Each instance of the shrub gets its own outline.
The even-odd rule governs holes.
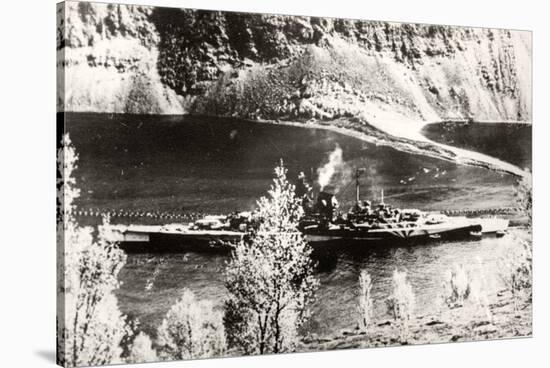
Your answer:
[[[523,302],[531,302],[532,298],[532,255],[531,242],[526,240],[518,239],[514,244],[507,249],[499,260],[500,277],[507,289],[511,293],[513,304],[513,309],[516,313]]]
[[[141,363],[152,362],[158,361],[158,357],[156,352],[152,346],[152,342],[149,336],[142,332],[140,332],[135,338],[131,346],[127,362],[131,364],[137,363]]]
[[[172,360],[192,359],[213,357],[222,355],[225,351],[225,338],[221,314],[215,311],[211,302],[207,301],[198,301],[192,292],[185,289],[180,300],[171,307],[158,329],[158,338],[157,342],[160,352],[162,358]]]
[[[455,264],[452,270],[448,272],[444,284],[444,291],[442,299],[450,314],[451,323],[464,329],[474,338],[476,333],[470,329],[470,323],[475,320],[484,319],[490,322],[494,321],[489,306],[486,291],[486,282],[479,273],[476,277],[472,270],[462,265]],[[481,260],[478,260],[480,269],[483,267]]]
[[[449,271],[444,284],[445,291],[444,298],[445,304],[451,309],[463,306],[466,300],[470,297],[472,290],[472,280],[469,274],[463,265],[455,265],[453,270]]]
[[[145,74],[137,73],[131,77],[131,80],[128,92],[124,99],[124,104],[123,109],[124,113],[133,114],[141,114],[145,113],[152,114],[156,114],[161,113],[161,109],[153,87],[152,86],[152,81]]]
[[[64,135],[58,158],[59,171],[58,184],[58,226],[57,230],[58,246],[58,363],[65,366],[100,365],[117,363],[121,362],[122,349],[121,343],[132,331],[118,307],[114,292],[119,286],[117,275],[127,259],[115,243],[108,242],[108,219],[104,219],[103,225],[98,228],[97,240],[94,240],[91,228],[78,226],[74,216],[74,200],[80,195],[72,172],[77,168],[78,157],[68,135]]]
[[[400,340],[405,343],[408,339],[409,329],[409,323],[413,316],[415,305],[415,296],[411,284],[406,280],[407,274],[406,272],[400,272],[395,269],[392,280],[392,293],[386,301],[388,312],[397,323],[400,333]]]
[[[518,204],[524,213],[527,217],[529,227],[532,223],[532,177],[530,173],[527,173],[518,183],[516,190],[516,196]]]
[[[282,163],[275,170],[275,179],[267,197],[263,197],[259,200],[256,215],[257,225],[248,239],[236,245],[226,271],[226,285],[230,297],[226,300],[224,321],[230,345],[240,348],[247,354],[279,353],[293,350],[298,340],[298,329],[308,316],[307,304],[312,300],[317,281],[313,276],[313,266],[310,257],[311,249],[304,237],[298,230],[298,222],[303,213],[299,198],[295,196],[294,186],[287,181],[287,172]]]
[[[359,277],[360,292],[359,297],[359,303],[360,321],[360,325],[366,334],[372,322],[373,314],[373,301],[371,293],[372,287],[371,277],[366,270],[362,270]]]

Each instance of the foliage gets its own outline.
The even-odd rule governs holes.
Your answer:
[[[451,269],[446,278],[444,285],[445,290],[444,299],[445,304],[451,309],[463,306],[466,300],[470,297],[472,290],[472,281],[471,276],[463,265],[455,265],[452,271]]]
[[[131,81],[128,93],[125,99],[124,113],[133,114],[138,114],[142,113],[155,114],[161,113],[161,109],[159,103],[151,89],[152,82],[145,74],[137,73],[131,77]]]
[[[127,359],[127,363],[133,364],[136,363],[140,363],[153,362],[158,361],[158,357],[156,352],[152,346],[152,342],[149,336],[142,332],[140,332],[135,338],[131,346],[128,358]]]
[[[372,287],[372,282],[370,276],[366,270],[362,270],[360,274],[359,281],[360,286],[359,305],[359,310],[361,317],[361,327],[367,332],[372,322],[373,314],[373,301],[371,293]]]
[[[475,338],[476,332],[469,322],[474,320],[483,319],[489,323],[493,322],[493,316],[490,309],[486,291],[486,283],[480,272],[473,272],[472,268],[462,265],[454,264],[453,269],[448,272],[443,285],[445,290],[442,296],[443,303],[447,308],[445,311],[450,313],[448,317],[453,325],[461,326],[465,329],[464,333],[470,334],[471,338]],[[478,259],[480,269],[484,268],[481,259]]]
[[[532,224],[532,178],[529,172],[518,182],[516,189],[516,193],[517,201],[520,207],[524,213],[527,217],[530,225]]]
[[[297,90],[296,81],[290,80],[286,70],[273,70],[260,67],[255,67],[241,74],[239,78],[234,78],[231,73],[224,74],[218,78],[217,82],[211,85],[205,95],[198,99],[192,107],[195,113],[223,116],[237,116],[250,119],[275,119],[288,114],[295,108],[295,103],[290,101],[289,96]]]
[[[162,358],[172,360],[192,359],[219,356],[225,352],[225,339],[222,321],[222,315],[213,309],[212,303],[208,301],[198,301],[193,293],[185,288],[179,301],[171,307],[158,329],[158,338],[157,342],[160,352]]]
[[[499,260],[500,277],[512,296],[514,312],[518,312],[522,302],[523,301],[531,302],[532,298],[532,255],[531,242],[521,239],[517,239],[517,241],[505,251],[503,256]]]
[[[397,323],[400,331],[400,338],[402,342],[406,342],[408,338],[409,328],[409,323],[413,316],[415,305],[415,296],[411,285],[407,280],[407,272],[401,272],[396,269],[393,274],[392,283],[392,293],[386,301],[388,312]]]
[[[219,69],[217,55],[225,54],[228,59],[232,59],[232,51],[229,47],[227,36],[223,28],[225,20],[223,13],[186,9],[159,8],[153,8],[151,18],[160,36],[160,41],[158,45],[159,53],[157,66],[162,82],[172,88],[180,95],[189,94],[200,94],[199,86],[201,82],[214,80],[218,76]]]
[[[121,362],[121,341],[132,332],[118,307],[114,292],[119,286],[117,276],[126,259],[125,255],[115,244],[108,241],[108,219],[104,219],[103,225],[98,228],[97,240],[93,239],[92,228],[80,227],[74,217],[74,200],[80,195],[73,174],[77,166],[78,157],[68,135],[64,135],[58,158],[58,168],[60,176],[58,180],[58,299],[59,312],[58,325],[58,363],[67,366],[100,365]]]
[[[307,49],[300,58],[294,59],[280,68],[270,68],[263,65],[256,65],[244,71],[234,72],[226,72],[219,76],[216,83],[211,84],[205,94],[195,101],[191,110],[196,113],[223,116],[236,116],[249,119],[310,119],[312,115],[300,109],[300,102],[306,95],[310,96],[315,93],[309,86],[310,79],[318,81],[317,85],[326,80],[323,75],[324,65],[312,54],[313,50]],[[330,81],[336,83],[337,77]]]
[[[256,215],[257,225],[249,238],[236,245],[226,271],[226,285],[230,297],[226,300],[224,321],[230,346],[241,348],[246,354],[280,353],[293,350],[298,340],[298,329],[308,317],[308,304],[312,299],[318,283],[313,276],[313,266],[310,257],[311,249],[304,237],[298,230],[298,222],[303,214],[300,199],[295,196],[295,187],[287,181],[287,172],[282,163],[275,170],[275,178],[267,197],[263,197],[259,200]]]

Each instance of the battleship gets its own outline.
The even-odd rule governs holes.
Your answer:
[[[505,219],[495,218],[469,218],[462,216],[455,216],[451,217],[441,213],[433,212],[426,212],[416,209],[404,209],[394,208],[385,202],[381,193],[381,202],[374,206],[369,201],[357,202],[353,208],[345,215],[335,214],[334,207],[337,202],[332,194],[322,192],[319,197],[321,202],[316,206],[319,211],[305,217],[300,224],[300,229],[310,242],[318,242],[344,240],[366,243],[379,243],[383,242],[402,243],[412,243],[434,239],[478,238],[490,234],[497,236],[502,236],[508,227],[509,221]]]
[[[402,209],[393,207],[384,201],[384,190],[381,191],[380,202],[374,206],[370,200],[362,201],[360,197],[360,184],[359,179],[364,170],[359,168],[355,173],[356,197],[355,203],[348,213],[342,215],[338,210],[338,202],[334,194],[327,192],[321,192],[314,207],[308,204],[309,197],[305,197],[304,206],[306,214],[300,223],[300,229],[310,242],[318,242],[339,240],[358,241],[363,243],[386,242],[411,243],[433,239],[478,238],[485,235],[493,234],[497,236],[503,236],[510,222],[506,219],[494,218],[468,218],[464,216],[457,216],[451,217],[438,212],[426,212],[416,209]]]
[[[463,239],[477,239],[487,235],[502,236],[506,233],[510,220],[494,217],[484,217],[448,216],[440,212],[396,208],[385,202],[383,189],[377,204],[373,204],[370,200],[361,200],[359,176],[365,171],[357,168],[355,176],[356,197],[354,205],[346,212],[342,212],[335,194],[322,189],[314,202],[311,194],[312,190],[303,177],[296,187],[296,194],[301,198],[304,214],[299,223],[298,229],[310,243],[354,242],[362,245],[381,244],[413,244],[434,240]],[[209,215],[187,224],[145,225],[111,225],[111,239],[120,243],[123,248],[130,250],[147,249],[151,250],[155,247],[194,246],[226,247],[246,237],[253,229],[255,220],[255,212],[238,212],[227,215]]]

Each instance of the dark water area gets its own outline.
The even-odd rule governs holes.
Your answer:
[[[329,153],[337,147],[342,149],[345,163],[332,185],[344,209],[354,201],[353,170],[360,167],[368,169],[361,179],[363,196],[376,199],[384,188],[386,200],[397,206],[430,209],[486,208],[508,206],[514,202],[512,187],[517,180],[512,176],[417,155],[405,153],[386,146],[378,146],[330,131],[264,124],[219,118],[93,114],[67,114],[66,127],[80,157],[79,166],[76,175],[82,194],[78,204],[83,207],[153,211],[225,213],[253,209],[258,198],[266,193],[271,181],[274,166],[282,159],[289,170],[289,178],[294,179],[303,170],[314,183],[317,178],[317,169],[327,161]]]
[[[532,170],[532,126],[528,124],[500,123],[467,123],[446,122],[442,123],[429,124],[424,128],[423,133],[426,137],[436,142],[442,143],[483,153],[513,164],[523,169],[527,168]]]
[[[526,237],[524,230],[516,229],[502,238],[486,238],[474,241],[437,242],[411,247],[337,247],[315,248],[313,256],[318,265],[315,274],[320,280],[320,286],[315,295],[316,299],[311,308],[311,317],[304,329],[308,332],[328,337],[338,335],[344,330],[354,330],[358,324],[359,318],[358,306],[359,276],[362,269],[367,269],[373,281],[374,319],[378,323],[391,319],[387,313],[385,301],[391,291],[391,281],[394,270],[406,271],[416,296],[415,316],[434,316],[439,305],[438,301],[444,290],[443,282],[455,265],[464,265],[482,284],[482,291],[490,301],[496,300],[496,292],[504,287],[498,275],[500,258],[504,249],[517,241],[516,236]],[[126,265],[120,273],[124,284],[117,294],[123,311],[139,319],[144,330],[154,336],[165,314],[181,295],[184,288],[192,290],[198,298],[212,300],[217,308],[222,308],[226,292],[224,285],[224,269],[230,255],[195,252],[167,254],[130,254]]]
[[[82,208],[128,209],[215,213],[252,209],[260,196],[265,194],[271,181],[274,166],[282,158],[289,169],[289,178],[295,178],[302,170],[315,181],[317,169],[326,162],[330,152],[340,146],[345,162],[333,184],[344,210],[352,203],[355,194],[351,178],[354,168],[363,167],[367,169],[361,180],[363,195],[377,200],[380,189],[385,189],[385,201],[403,208],[444,209],[503,207],[516,205],[513,190],[516,177],[483,169],[456,165],[451,162],[401,152],[386,146],[378,146],[330,131],[200,117],[143,116],[94,114],[67,114],[66,127],[80,157],[76,178],[82,194],[77,205]],[[358,278],[361,270],[366,268],[373,278],[376,321],[386,320],[384,300],[390,291],[392,273],[396,269],[407,271],[417,297],[416,314],[424,315],[434,314],[444,277],[454,264],[465,264],[483,279],[489,294],[498,289],[498,260],[506,246],[517,241],[512,233],[499,239],[491,238],[473,241],[438,242],[412,247],[378,247],[338,246],[316,247],[314,254],[320,285],[306,331],[330,337],[357,325],[357,305]],[[201,299],[211,299],[220,309],[226,294],[223,272],[229,257],[228,253],[188,252],[165,254],[131,254],[119,277],[123,284],[117,294],[122,312],[138,319],[143,329],[153,336],[164,315],[187,287]],[[525,231],[517,229],[513,232],[525,237]]]

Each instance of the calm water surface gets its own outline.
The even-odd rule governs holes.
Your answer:
[[[444,123],[428,124],[422,132],[429,138],[437,142],[451,145],[462,148],[478,151],[511,163],[522,168],[532,169],[532,151],[531,147],[532,137],[532,126],[528,124],[500,123],[459,123],[448,122]]]
[[[484,280],[489,299],[495,298],[494,291],[501,287],[498,275],[498,260],[504,247],[515,240],[514,235],[526,236],[520,229],[513,233],[499,239],[487,238],[477,241],[434,243],[412,247],[370,248],[315,248],[314,257],[318,264],[316,274],[321,281],[312,310],[311,318],[306,328],[310,332],[325,336],[335,335],[346,329],[355,329],[359,317],[357,294],[359,286],[358,279],[361,270],[367,268],[372,277],[375,318],[379,321],[387,320],[384,298],[390,293],[392,272],[396,269],[406,270],[416,295],[416,315],[432,315],[437,307],[436,301],[443,289],[443,279],[456,263],[465,265]],[[220,309],[226,292],[223,283],[223,271],[229,256],[222,254],[189,252],[173,254],[133,254],[128,257],[128,264],[122,269],[121,277],[124,283],[118,295],[123,311],[139,318],[145,330],[154,335],[156,327],[160,324],[165,313],[176,302],[184,288],[190,288],[199,298],[212,299]]]
[[[223,119],[188,117],[152,116],[134,116],[99,114],[67,114],[67,128],[80,156],[77,178],[82,189],[81,206],[98,208],[212,212],[216,213],[252,209],[257,199],[266,192],[272,178],[274,167],[282,157],[294,179],[301,170],[315,180],[317,168],[326,162],[329,153],[337,147],[341,147],[346,164],[334,185],[339,199],[344,206],[351,205],[354,199],[353,170],[359,167],[367,168],[367,172],[361,179],[364,196],[375,198],[384,188],[387,201],[401,207],[411,206],[425,209],[502,207],[515,201],[510,190],[517,179],[508,175],[398,151],[386,146],[376,146],[351,137],[323,130],[271,125]]]
[[[216,213],[252,209],[257,199],[266,192],[272,177],[273,168],[282,157],[292,179],[302,170],[315,180],[316,169],[326,161],[329,153],[337,147],[342,148],[345,164],[333,185],[344,208],[352,203],[354,196],[353,186],[349,184],[354,167],[366,167],[367,173],[362,179],[363,195],[375,198],[383,187],[388,201],[397,206],[430,209],[488,208],[515,205],[512,188],[516,180],[512,176],[397,151],[389,147],[380,147],[329,131],[252,123],[234,120],[197,117],[139,116],[96,114],[67,114],[66,125],[80,157],[77,179],[82,191],[78,206],[105,209],[129,209]],[[358,275],[366,267],[373,277],[376,315],[379,319],[386,318],[383,300],[389,292],[392,272],[397,268],[407,270],[417,296],[417,313],[423,315],[433,312],[437,296],[441,292],[442,278],[454,263],[470,264],[485,279],[488,287],[497,282],[497,260],[504,246],[513,240],[512,234],[500,239],[485,239],[477,241],[436,243],[413,247],[362,248],[356,246],[315,248],[314,258],[318,263],[316,272],[321,281],[308,330],[323,335],[332,335],[356,327]],[[121,310],[140,319],[142,327],[153,335],[163,316],[185,288],[191,289],[201,298],[209,298],[220,307],[224,297],[223,271],[229,255],[195,252],[172,254],[130,254],[121,274],[122,286],[118,294]],[[514,231],[524,237],[521,230]]]

